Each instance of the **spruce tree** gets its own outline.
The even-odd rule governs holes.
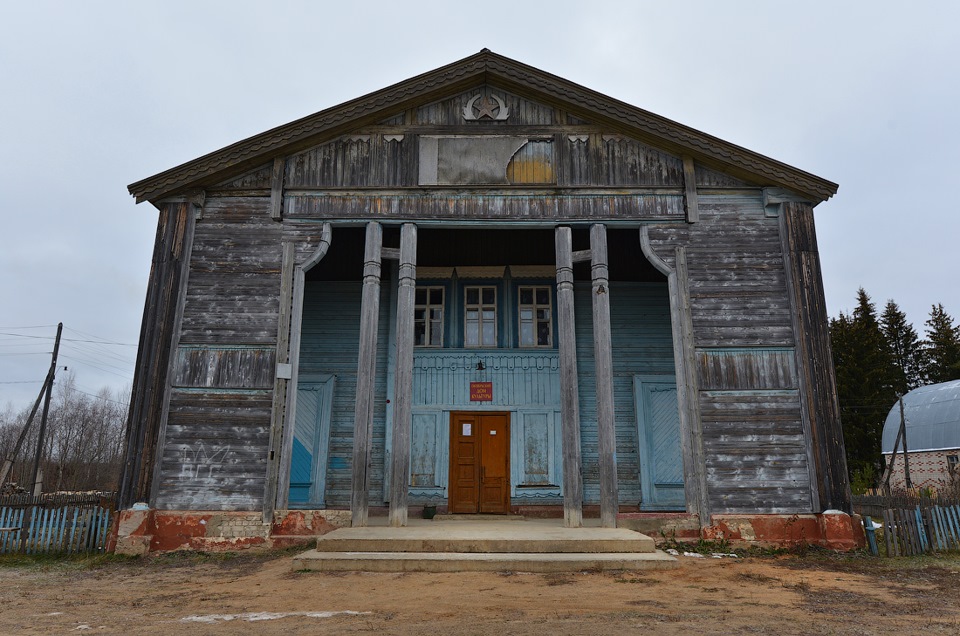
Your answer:
[[[930,317],[926,322],[927,332],[927,338],[925,344],[926,372],[929,383],[937,383],[960,379],[960,327],[954,325],[952,317],[944,311],[943,304],[937,304],[932,306]]]
[[[897,394],[902,395],[924,384],[924,364],[922,344],[914,327],[908,322],[905,314],[892,299],[888,301],[880,320],[881,328],[885,339],[886,345],[894,366],[894,388]]]
[[[861,483],[874,480],[880,466],[882,429],[887,414],[896,400],[895,386],[898,374],[876,315],[876,310],[867,293],[861,288],[858,292],[858,305],[851,315],[840,314],[838,318],[831,320],[830,329],[844,439],[851,481]]]

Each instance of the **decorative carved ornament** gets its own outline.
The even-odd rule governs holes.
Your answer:
[[[495,95],[485,96],[477,95],[470,99],[463,110],[463,119],[469,121],[476,121],[484,119],[488,119],[494,121],[504,121],[509,117],[510,112],[503,99]]]

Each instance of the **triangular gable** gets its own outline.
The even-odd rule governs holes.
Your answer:
[[[819,203],[836,193],[836,184],[601,94],[558,77],[485,50],[480,53],[368,95],[309,116],[242,141],[133,184],[128,189],[139,201],[160,199],[235,179],[253,170],[262,175],[258,168],[278,157],[288,156],[367,127],[399,125],[406,120],[405,112],[415,108],[417,119],[450,121],[464,113],[473,92],[497,90],[506,107],[527,121],[564,115],[568,123],[593,125],[618,134],[636,145],[654,148],[665,157],[691,156],[702,169],[720,173],[737,182],[785,187]],[[473,115],[481,111],[484,121],[497,116],[504,105],[487,103],[471,105]]]

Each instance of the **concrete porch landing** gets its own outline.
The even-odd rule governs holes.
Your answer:
[[[470,571],[495,571],[556,572],[590,570],[630,570],[671,568],[678,564],[672,557],[656,550],[652,538],[630,530],[597,527],[564,528],[561,520],[549,519],[454,521],[431,521],[411,519],[407,527],[391,529],[383,518],[374,518],[368,527],[338,529],[319,538],[317,548],[293,558],[293,570],[398,572],[405,571],[443,572]]]

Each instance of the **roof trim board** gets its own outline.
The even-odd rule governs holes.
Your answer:
[[[362,126],[375,124],[386,116],[414,105],[437,100],[477,85],[486,83],[562,108],[572,115],[592,121],[679,155],[687,154],[709,167],[722,170],[738,177],[771,185],[779,185],[809,196],[814,203],[824,201],[837,192],[837,184],[610,97],[564,79],[484,49],[479,53],[380,90],[313,114],[240,141],[130,185],[128,190],[138,202],[158,200],[238,176],[277,157],[298,151]]]

